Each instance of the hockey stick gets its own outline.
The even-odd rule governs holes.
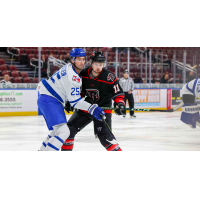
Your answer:
[[[151,112],[173,112],[177,110],[183,106],[184,105],[183,100],[181,103],[172,109],[168,110],[162,110],[148,109],[141,109],[135,108],[131,109],[127,108],[126,110],[134,111],[138,111]],[[115,108],[109,107],[100,107],[104,110],[115,110]]]

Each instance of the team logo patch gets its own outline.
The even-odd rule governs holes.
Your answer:
[[[93,101],[93,102],[97,102],[99,100],[100,96],[99,95],[99,91],[96,89],[87,89],[87,93],[89,96]]]
[[[111,73],[109,73],[107,79],[109,82],[110,80],[113,81],[115,80],[115,76]]]
[[[80,83],[80,78],[78,78],[78,77],[74,75],[72,79],[72,80],[77,82]]]

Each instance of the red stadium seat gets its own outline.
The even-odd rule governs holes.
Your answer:
[[[87,47],[86,50],[86,52],[91,51],[93,52],[93,49],[89,47]]]
[[[115,55],[116,57],[115,52],[109,52],[109,54],[108,52],[109,56],[115,57]]]
[[[49,50],[55,50],[55,47],[48,47]]]
[[[63,47],[64,50],[71,50],[71,48],[69,47]]]
[[[9,68],[10,71],[16,71],[17,70],[16,66],[12,65],[10,65]]]
[[[108,71],[109,69],[110,71],[115,72],[115,68],[113,67],[108,67]]]
[[[5,61],[2,59],[0,59],[0,65],[3,64],[5,64]]]
[[[38,49],[33,49],[33,54],[38,54]]]
[[[38,83],[39,82],[38,78],[33,78],[32,83]]]
[[[19,73],[16,71],[12,71],[11,74],[11,76],[15,78],[15,77],[19,77]]]
[[[48,54],[48,51],[47,50],[43,50],[42,49],[41,54]]]
[[[94,49],[93,47],[93,51],[99,51],[99,49],[95,47]]]
[[[134,73],[137,73],[137,68],[132,68],[132,70],[130,70]]]
[[[36,57],[35,54],[29,54],[28,57],[29,62],[31,58],[35,58]]]
[[[0,71],[8,70],[6,65],[4,64],[2,65],[0,65]]]
[[[22,83],[22,79],[19,77],[15,77],[14,79],[14,83]]]
[[[57,50],[57,54],[60,55],[64,53],[65,54],[65,52],[63,50]],[[67,52],[66,52],[67,53]]]
[[[6,70],[2,71],[1,75],[3,76],[7,74],[10,76],[10,71]]]
[[[58,51],[63,51],[63,48],[61,47],[56,47],[54,48]]]
[[[121,62],[127,62],[127,58],[123,57],[122,59],[121,57]]]
[[[49,50],[49,54],[56,54],[56,51],[54,50]]]
[[[107,52],[113,52],[112,48],[107,48]]]
[[[29,77],[25,77],[23,80],[24,83],[32,83],[30,78]]]
[[[42,50],[48,50],[48,47],[42,47]]]
[[[26,54],[31,54],[32,53],[31,49],[26,49],[24,50]]]
[[[28,75],[26,72],[20,72],[21,76],[21,77],[25,78],[29,76]]]

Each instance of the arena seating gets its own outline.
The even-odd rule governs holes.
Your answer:
[[[183,62],[183,54],[186,49],[187,53],[187,64],[193,64],[193,57],[195,54],[197,63],[200,63],[200,47],[147,47],[148,51],[150,48],[152,51],[152,58],[158,53],[162,52],[162,53],[167,55],[169,60],[172,60],[175,52],[176,54],[176,59],[181,62]],[[13,77],[13,81],[20,81],[14,78],[19,77],[22,82],[26,81],[28,82],[31,80],[33,83],[33,79],[32,79],[22,72],[17,72],[17,68],[13,65],[14,66],[6,66],[4,60],[0,59],[0,77],[3,77],[3,74],[9,74]],[[48,59],[49,54],[53,54],[53,56],[57,58],[61,55],[65,58],[67,53],[69,53],[73,47],[42,47],[42,51],[41,54],[44,54],[46,59]],[[130,69],[130,75],[133,79],[135,77],[136,73],[140,73],[140,64],[141,60],[137,53],[131,48],[130,60],[131,64]],[[115,49],[111,48],[97,47],[86,47],[87,60],[88,62],[93,51],[101,50],[105,53],[107,49],[107,58],[109,62],[115,62]],[[20,56],[27,56],[27,62],[29,66],[30,58],[38,58],[38,47],[16,47],[20,49],[20,55],[17,60],[20,61]],[[163,75],[161,73],[161,69],[152,68],[151,74],[152,72],[151,78],[159,80]],[[124,62],[125,64],[127,61],[127,52],[121,52],[118,57],[120,63]],[[121,77],[123,70],[128,66],[124,65],[118,71]],[[111,65],[107,67],[110,71],[115,72],[115,67]],[[173,76],[172,69],[168,68],[169,76],[171,77]],[[177,74],[176,79],[181,81],[182,79],[181,74]],[[143,66],[143,73],[145,73],[145,64]],[[147,75],[149,79],[149,69],[147,69],[148,74]],[[145,60],[143,57],[143,63],[145,63]],[[163,59],[167,58],[164,55]]]
[[[10,77],[10,81],[13,83],[32,83],[32,78],[27,76],[29,75],[25,72],[23,72],[17,71],[17,67],[13,65],[9,65],[9,66],[5,64],[1,64],[3,65],[0,65],[0,80],[2,80],[4,76],[4,75],[8,74]],[[16,78],[18,79],[15,79]]]

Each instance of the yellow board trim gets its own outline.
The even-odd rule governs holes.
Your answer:
[[[38,115],[38,111],[28,111],[26,112],[0,112],[0,117],[11,116],[33,116]]]
[[[28,111],[26,112],[0,112],[0,117],[15,116],[36,116],[38,115],[38,111]],[[149,108],[151,109],[164,110],[168,110],[165,108]],[[72,113],[74,112],[67,113],[65,110],[65,114],[68,115],[74,114]],[[176,111],[182,111],[182,108],[181,108]],[[134,111],[137,112],[145,112],[143,111]],[[150,109],[148,108],[141,108],[144,109]],[[111,112],[114,113],[114,111]],[[129,113],[129,111],[126,112]]]

